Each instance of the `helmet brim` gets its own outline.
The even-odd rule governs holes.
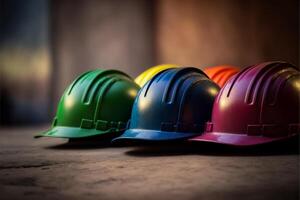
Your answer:
[[[275,137],[255,136],[251,136],[244,134],[236,134],[217,132],[209,132],[193,138],[188,139],[190,140],[188,141],[199,142],[205,142],[222,144],[236,146],[251,146],[269,143],[282,140],[284,140],[297,135],[293,135],[286,137]]]
[[[99,135],[108,134],[114,134],[118,135],[120,132],[113,132],[109,130],[105,131],[102,131],[94,129],[85,129],[73,127],[57,126],[49,130],[41,133],[33,137],[36,137],[34,138],[46,137],[65,138],[82,138],[91,137]]]
[[[198,134],[192,133],[174,132],[170,132],[154,130],[134,129],[128,129],[119,137],[116,138],[111,141],[114,142],[121,142],[127,140],[134,140],[153,141],[158,141],[177,140],[182,140],[190,138],[195,136]]]

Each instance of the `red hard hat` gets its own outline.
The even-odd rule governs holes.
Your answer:
[[[228,80],[230,78],[234,75],[239,72],[239,69],[236,67],[235,67],[228,65],[220,65],[222,66],[218,66],[206,68],[205,67],[204,71],[209,77],[212,80],[216,83],[221,87],[225,86],[224,85]]]
[[[190,139],[194,141],[204,141],[242,146],[247,146],[271,142],[272,141],[285,139],[299,135],[300,130],[299,109],[300,97],[299,99],[300,89],[300,74],[299,69],[292,65],[284,62],[269,62],[251,66],[232,77],[221,90],[215,100],[212,115],[212,121],[207,123],[205,133],[197,137]]]

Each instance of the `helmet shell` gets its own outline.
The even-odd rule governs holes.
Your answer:
[[[78,77],[65,91],[60,100],[57,111],[56,116],[53,121],[52,129],[38,136],[62,137],[67,138],[79,138],[111,133],[117,133],[125,130],[126,124],[131,115],[131,111],[134,100],[138,92],[139,87],[129,76],[122,72],[115,70],[106,70],[106,71],[97,69],[92,71],[87,72]]]
[[[223,87],[228,80],[230,78],[234,75],[239,72],[239,69],[236,67],[228,65],[220,65],[222,66],[218,66],[206,68],[205,67],[204,71],[209,77],[212,80],[216,83],[221,87]]]
[[[284,62],[267,62],[248,67],[229,80],[221,90],[214,104],[211,122],[207,123],[206,133],[191,140],[206,141],[236,145],[240,146],[261,144],[277,140],[285,139],[299,134],[300,130],[299,110],[300,78],[300,71],[294,66]]]
[[[126,130],[123,135],[115,140],[128,139],[155,140],[169,140],[182,139],[193,136],[202,132],[206,121],[210,120],[211,116],[211,112],[214,100],[220,88],[214,83],[200,70],[196,68],[188,67],[186,68],[175,68],[166,70],[153,77],[140,91],[133,106],[129,130]]]
[[[158,65],[150,68],[140,74],[139,76],[135,78],[135,82],[141,87],[142,87],[151,79],[157,74],[162,71],[168,69],[178,67],[177,65],[171,64],[161,64],[163,65]]]

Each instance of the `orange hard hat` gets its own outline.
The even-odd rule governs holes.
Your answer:
[[[230,77],[239,72],[239,69],[236,67],[228,65],[219,65],[221,66],[209,67],[204,69],[204,71],[209,77],[211,79],[221,87],[225,84]]]

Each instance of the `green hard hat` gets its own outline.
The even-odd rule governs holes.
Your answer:
[[[81,138],[105,134],[118,134],[125,130],[127,121],[129,120],[133,103],[136,96],[140,88],[129,76],[122,72],[115,70],[98,70],[89,71],[78,77],[65,91],[59,103],[56,115],[53,121],[51,129],[36,136],[36,138],[45,136],[50,137],[73,138]]]

